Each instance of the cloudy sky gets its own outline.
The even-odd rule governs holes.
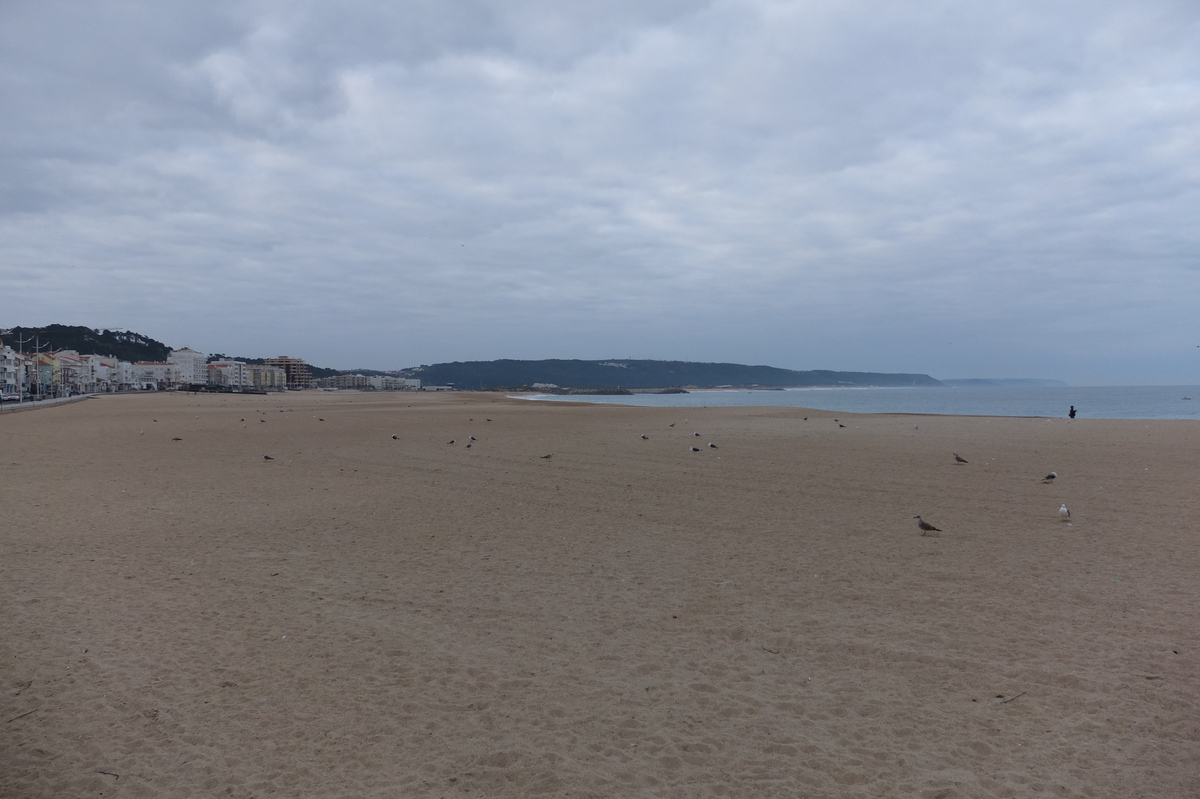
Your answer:
[[[135,330],[175,346],[249,356],[293,355],[322,366],[394,368],[452,360],[637,357],[853,370],[925,372],[936,377],[1053,376],[1077,384],[1200,384],[1200,5],[1193,0],[931,0],[917,4],[878,0],[432,0],[67,2],[63,0],[2,0],[0,9],[0,326],[60,323]]]

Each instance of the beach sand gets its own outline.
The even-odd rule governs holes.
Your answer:
[[[1196,422],[856,415],[785,408],[662,409],[530,402],[492,394],[309,392],[269,396],[120,395],[0,417],[0,690],[0,797],[709,797],[1180,797],[1200,795],[1200,558],[1197,486],[1200,427]],[[922,536],[917,513],[943,530]]]

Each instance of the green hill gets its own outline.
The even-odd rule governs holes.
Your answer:
[[[709,388],[723,386],[773,388],[818,386],[940,386],[940,382],[925,374],[900,374],[819,370],[799,371],[766,366],[751,366],[737,364],[647,360],[615,360],[595,361],[573,360],[497,360],[487,361],[443,363],[423,366],[405,371],[428,385],[450,385],[466,390],[508,389],[545,383],[567,388],[611,388],[642,389],[672,387]]]
[[[0,331],[0,336],[6,345],[32,353],[40,344],[40,351],[73,350],[86,355],[90,354],[112,356],[124,361],[166,361],[171,348],[163,343],[142,335],[128,331],[94,329],[81,326],[69,326],[54,324],[39,328],[17,327]]]

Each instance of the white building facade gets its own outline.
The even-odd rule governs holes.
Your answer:
[[[207,355],[186,347],[178,350],[171,350],[167,360],[177,367],[177,382],[187,384],[203,384],[208,382]]]
[[[237,361],[219,361],[207,364],[207,383],[215,385],[237,387],[243,387],[252,385],[252,372],[246,363]]]
[[[25,382],[24,378],[25,370],[24,357],[9,346],[0,344],[0,393],[9,394],[18,394],[22,392]]]

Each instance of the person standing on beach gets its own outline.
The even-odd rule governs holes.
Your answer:
[[[1076,416],[1077,411],[1072,404],[1069,411],[1069,418],[1074,419]]]

